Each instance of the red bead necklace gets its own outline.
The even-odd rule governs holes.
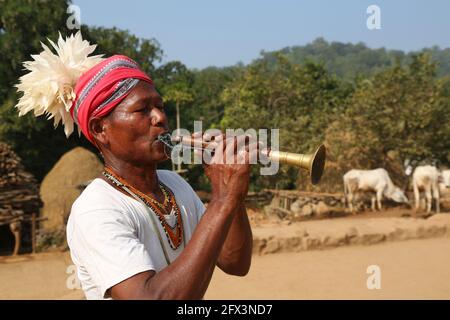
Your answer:
[[[177,204],[173,192],[165,185],[161,182],[159,182],[159,186],[164,195],[164,204],[158,201],[152,197],[141,192],[137,189],[129,184],[122,178],[115,174],[109,167],[105,167],[103,173],[104,176],[115,185],[123,190],[126,187],[144,202],[157,216],[165,233],[171,248],[175,250],[180,246],[183,240],[183,224],[180,210]],[[176,217],[176,225],[172,228],[167,222],[165,216],[170,214],[170,213],[174,212]],[[171,211],[168,210],[168,206],[169,202],[171,206]]]

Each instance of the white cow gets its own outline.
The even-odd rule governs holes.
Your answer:
[[[442,184],[444,188],[450,188],[450,170],[443,170],[441,174],[442,179],[441,184]]]
[[[441,200],[444,198],[450,199],[450,170],[443,170],[441,173],[441,180],[439,184],[440,200]]]
[[[425,194],[427,213],[431,213],[432,201],[434,198],[436,206],[436,211],[438,214],[440,210],[439,201],[439,188],[440,174],[437,168],[433,166],[428,165],[426,166],[418,166],[415,170],[413,174],[413,186],[415,198],[415,207],[418,211],[420,207],[420,191],[424,191]]]
[[[376,202],[378,205],[378,209],[382,211],[381,199],[382,201],[383,196],[399,203],[408,203],[408,200],[402,190],[394,185],[386,170],[382,168],[371,170],[356,170],[354,169],[349,171],[343,176],[344,190],[349,207],[352,212],[354,212],[354,206],[353,202],[355,193],[362,191],[368,191],[376,193],[372,198],[372,210],[376,210]]]

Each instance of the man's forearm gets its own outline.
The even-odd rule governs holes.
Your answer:
[[[218,260],[219,253],[224,243],[230,228],[233,223],[235,213],[230,211],[228,204],[224,206],[217,202],[211,202],[185,249],[173,263],[149,279],[145,293],[146,298],[173,299],[201,299],[203,296],[209,284],[214,269]]]
[[[253,242],[252,232],[244,203],[241,203],[234,217],[226,239],[218,260],[218,266],[226,273],[234,275],[243,276],[247,274],[250,268]]]

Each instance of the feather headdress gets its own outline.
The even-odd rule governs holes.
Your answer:
[[[71,116],[70,111],[72,104],[75,99],[75,85],[82,74],[97,64],[104,60],[101,55],[89,56],[95,49],[97,45],[90,45],[88,41],[82,39],[80,30],[75,35],[71,35],[64,40],[60,33],[57,45],[49,39],[48,40],[52,47],[56,50],[56,54],[51,51],[45,44],[41,43],[44,51],[37,55],[32,55],[33,61],[24,62],[24,68],[30,71],[20,78],[20,82],[16,86],[19,92],[23,92],[23,95],[16,106],[19,110],[19,116],[22,116],[33,110],[35,117],[46,114],[48,119],[54,119],[55,128],[62,121],[67,138],[73,132],[74,126],[74,122]]]

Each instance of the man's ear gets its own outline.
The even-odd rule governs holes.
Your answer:
[[[90,132],[94,139],[104,145],[107,145],[109,141],[106,133],[105,130],[108,125],[104,118],[92,118],[89,122],[89,128]]]

